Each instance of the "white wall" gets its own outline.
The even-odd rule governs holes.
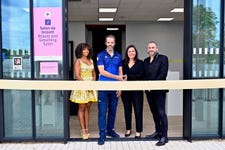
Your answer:
[[[74,43],[74,47],[75,47],[81,42],[86,42],[85,39],[85,24],[82,22],[69,22],[68,26],[69,30],[68,31],[69,37],[69,41],[73,41]]]

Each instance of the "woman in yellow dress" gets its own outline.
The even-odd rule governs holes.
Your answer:
[[[73,90],[71,93],[70,100],[75,103],[78,103],[78,119],[80,124],[81,130],[81,138],[86,139],[88,139],[90,135],[88,130],[89,122],[89,117],[90,107],[92,102],[97,102],[97,91],[91,90]],[[83,80],[87,81],[91,81],[96,80],[96,74],[94,68],[93,60],[91,58],[93,53],[92,50],[91,46],[86,43],[79,43],[75,50],[75,54],[77,58],[77,59],[74,64],[74,71],[76,79],[76,80],[83,81]]]

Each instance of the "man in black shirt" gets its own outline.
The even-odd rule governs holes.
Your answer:
[[[155,125],[155,132],[151,135],[147,135],[146,138],[149,139],[159,139],[159,140],[156,144],[157,146],[161,146],[166,144],[168,141],[167,135],[168,127],[168,123],[167,116],[165,110],[166,92],[168,92],[168,90],[154,90],[150,91],[146,91],[147,100],[153,116],[153,118]],[[149,57],[147,57],[144,61],[145,79],[148,80],[166,80],[167,75],[168,71],[168,57],[164,55],[158,54],[158,46],[156,42],[152,41],[148,43],[147,51],[148,50]]]

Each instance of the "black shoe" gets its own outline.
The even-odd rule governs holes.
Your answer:
[[[161,137],[161,135],[157,132],[152,133],[154,134],[148,135],[147,134],[146,139],[160,139]]]
[[[164,137],[160,138],[160,139],[156,144],[156,146],[162,146],[166,144],[167,142],[168,144],[168,138],[167,137]]]
[[[141,132],[139,135],[135,135],[135,139],[141,139]]]
[[[100,136],[98,140],[98,145],[104,145],[106,137]]]
[[[131,134],[131,130],[127,130],[124,136],[127,137],[129,137]],[[129,132],[128,133],[128,131],[129,131]]]
[[[119,139],[120,138],[119,134],[118,134],[113,130],[108,132],[107,131],[106,135],[112,137],[114,139]]]

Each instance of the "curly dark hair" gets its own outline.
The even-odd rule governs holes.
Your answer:
[[[93,51],[90,45],[86,43],[79,43],[76,48],[75,51],[75,55],[77,58],[81,58],[82,56],[82,54],[83,50],[87,48],[89,51],[89,53],[87,57],[89,59],[91,59],[93,55]]]
[[[135,46],[133,45],[129,45],[126,49],[124,61],[125,64],[128,64],[129,62],[129,58],[127,53],[128,53],[129,48],[134,48],[134,49],[136,53],[135,57],[134,58],[135,63],[136,62],[138,58],[138,52]]]

